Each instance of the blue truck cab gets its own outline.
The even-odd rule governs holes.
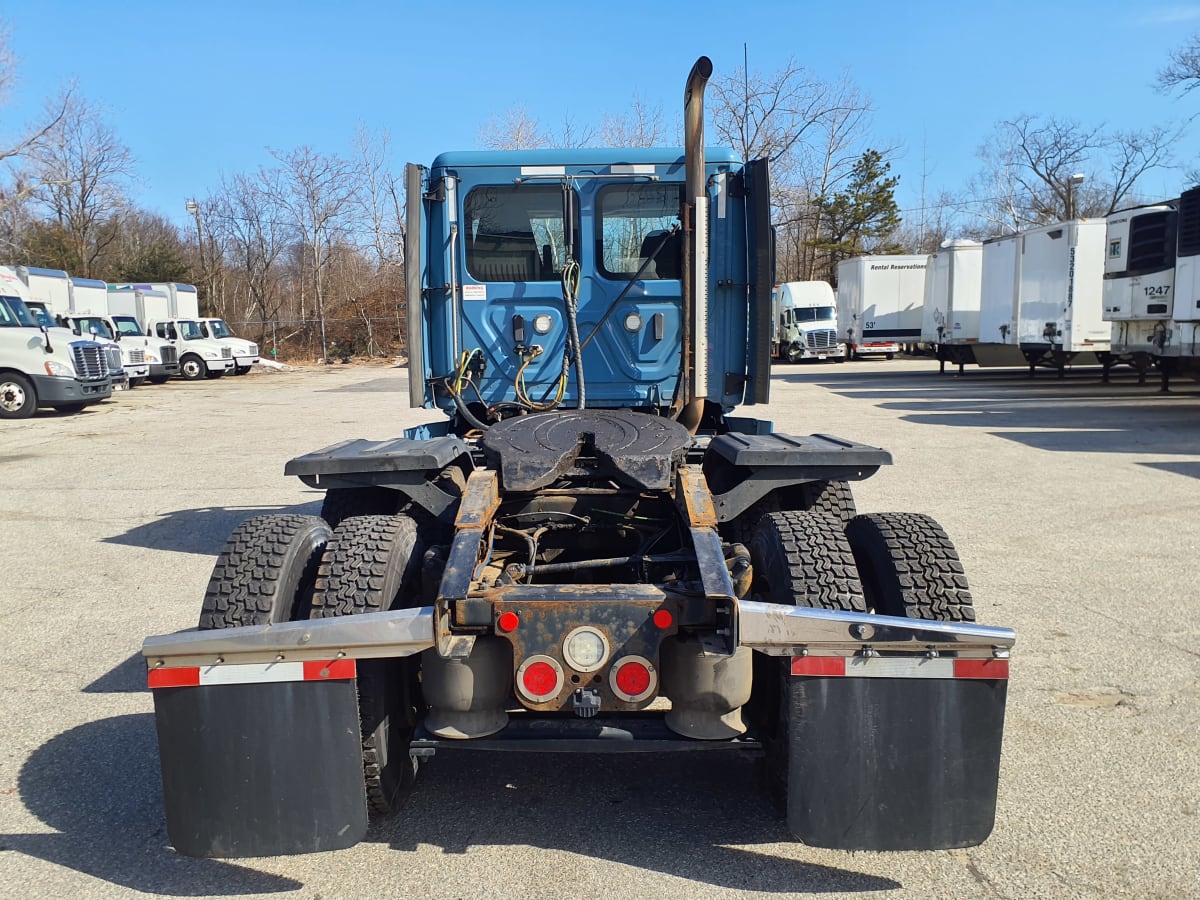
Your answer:
[[[697,322],[688,322],[683,293],[685,155],[683,149],[445,152],[427,169],[411,166],[408,173],[409,198],[420,198],[418,233],[410,229],[410,286],[420,277],[419,302],[410,301],[410,388],[413,405],[473,408],[475,417],[496,410],[500,415],[580,406],[658,411],[679,405],[687,349],[694,351],[696,392],[716,416],[745,402],[766,401],[770,371],[755,356],[770,351],[755,341],[771,285],[758,276],[770,265],[769,188],[765,163],[744,165],[730,149],[708,149],[703,176],[710,209],[705,274],[697,289]]]

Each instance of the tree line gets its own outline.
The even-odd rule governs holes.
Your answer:
[[[359,128],[347,156],[306,146],[270,150],[270,164],[226,176],[189,205],[196,226],[181,228],[135,202],[136,160],[105,120],[103,110],[71,87],[47,105],[44,115],[16,135],[0,135],[0,262],[62,269],[111,282],[187,281],[198,285],[205,309],[291,356],[391,355],[404,350],[403,180],[393,168],[389,133]],[[901,210],[895,198],[900,179],[892,170],[904,148],[878,139],[872,102],[846,74],[830,80],[791,60],[772,73],[735,70],[712,81],[708,93],[709,142],[733,147],[744,159],[768,158],[771,166],[779,280],[835,280],[838,261],[867,253],[931,253],[947,237],[989,237],[1074,216],[1099,216],[1145,200],[1137,186],[1147,171],[1172,165],[1171,149],[1183,128],[1165,125],[1134,131],[1087,125],[1061,116],[1021,114],[1001,119],[978,151],[979,172],[957,191],[924,196],[917,210]],[[481,126],[477,140],[484,147],[518,149],[552,146],[651,146],[677,144],[683,126],[677,114],[669,122],[660,108],[635,95],[625,107],[592,123],[567,118],[556,128],[546,126],[523,106],[514,106]],[[1174,53],[1158,78],[1158,90],[1186,94],[1200,83],[1199,34]],[[11,89],[16,67],[7,33],[0,29],[0,104]]]

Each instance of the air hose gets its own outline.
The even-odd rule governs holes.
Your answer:
[[[582,356],[582,348],[579,336],[578,323],[578,297],[580,281],[580,264],[575,260],[569,257],[563,267],[561,279],[564,308],[568,327],[567,344],[564,350],[562,376],[564,380],[572,357],[575,365],[578,392],[576,408],[582,410],[586,404],[586,394]]]

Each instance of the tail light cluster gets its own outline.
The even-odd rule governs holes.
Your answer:
[[[653,662],[644,656],[633,654],[615,655],[606,634],[594,626],[584,625],[572,629],[562,641],[562,658],[573,672],[586,674],[599,671],[609,664],[608,682],[613,695],[626,702],[637,703],[651,697],[657,689],[658,675]],[[562,694],[567,676],[564,666],[554,657],[543,654],[526,656],[516,671],[516,686],[521,696],[534,703],[544,703]],[[520,627],[520,617],[516,612],[508,611],[501,614],[496,621],[497,630],[507,635]],[[664,632],[674,624],[674,615],[668,609],[658,609],[652,616],[653,625]]]

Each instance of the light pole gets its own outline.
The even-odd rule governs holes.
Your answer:
[[[186,201],[186,210],[194,216],[196,223],[201,280],[205,287],[206,299],[211,309],[211,287],[208,283],[204,254],[202,228],[200,210],[200,206],[194,199]]]
[[[1086,176],[1082,173],[1076,173],[1071,175],[1068,181],[1067,202],[1067,212],[1066,219],[1069,221],[1076,218],[1076,198],[1079,186],[1084,182]]]

